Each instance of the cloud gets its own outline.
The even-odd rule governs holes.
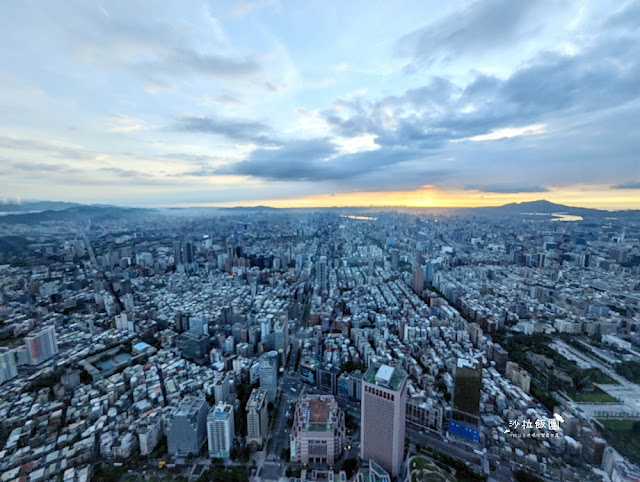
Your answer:
[[[16,171],[19,171],[31,173],[45,173],[49,174],[58,173],[79,173],[83,171],[81,169],[73,168],[66,164],[60,164],[24,162],[17,163],[13,163],[11,167]]]
[[[124,71],[135,76],[148,92],[155,93],[159,90],[173,87],[179,78],[203,77],[225,79],[249,78],[262,72],[263,68],[256,54],[244,52],[229,43],[217,18],[213,17],[207,7],[198,6],[188,7],[168,18],[162,9],[145,9],[144,13],[135,11],[135,6],[110,2],[108,16],[101,9],[82,4],[76,4],[73,9],[61,9],[50,14],[57,26],[51,31],[60,32],[58,36],[75,59],[91,67],[103,70]]]
[[[108,129],[111,132],[116,132],[123,133],[135,131],[143,128],[144,122],[140,119],[125,115],[126,114],[117,113],[111,116],[111,120],[113,125]]]
[[[498,129],[494,130],[489,133],[475,136],[465,139],[460,140],[467,140],[477,142],[503,139],[523,136],[538,135],[543,134],[547,132],[546,126],[543,124],[533,124],[528,126],[518,127],[511,127]]]
[[[211,134],[221,136],[234,141],[248,141],[257,143],[261,145],[277,145],[280,143],[275,138],[271,137],[271,128],[262,122],[245,120],[241,120],[223,119],[215,117],[184,117],[179,119],[175,127],[178,131]]]
[[[244,175],[278,181],[287,180],[325,180],[335,178],[335,165],[330,166],[326,162],[338,152],[338,147],[326,138],[309,140],[293,141],[278,149],[257,149],[251,152],[246,160],[228,166],[219,170],[219,174],[229,174]]]
[[[161,51],[157,55],[157,59],[144,62],[137,62],[130,64],[130,68],[136,72],[140,77],[147,77],[159,74],[167,75],[186,74],[195,74],[216,77],[225,77],[229,78],[246,76],[260,72],[261,68],[256,59],[250,57],[240,58],[234,58],[212,54],[203,54],[188,48],[176,48]]]
[[[533,1],[491,0],[479,0],[472,3],[463,10],[451,14],[442,19],[417,30],[399,39],[396,45],[396,53],[412,56],[412,60],[405,68],[405,72],[414,72],[419,68],[440,60],[449,61],[461,56],[468,56],[494,49],[501,48],[518,39],[521,28],[539,2]]]
[[[239,2],[232,11],[232,15],[236,17],[244,17],[249,15],[256,11],[266,8],[274,8],[278,13],[281,9],[281,5],[279,0],[256,0],[254,1],[249,1]]]
[[[31,139],[17,138],[4,136],[0,136],[0,149],[8,149],[20,151],[36,151],[45,152],[49,155],[59,158],[75,160],[85,159],[94,157],[90,151],[80,148],[63,145],[57,142],[43,141]]]
[[[513,183],[515,184],[506,183],[504,184],[493,184],[485,185],[469,184],[464,186],[464,190],[472,190],[487,193],[502,193],[506,194],[525,193],[536,193],[549,192],[549,189],[543,186],[530,185],[526,183],[521,184]]]
[[[640,181],[627,181],[629,182],[622,183],[615,185],[611,186],[612,189],[640,189]]]
[[[257,149],[243,161],[225,168],[227,172],[272,180],[328,182],[342,186],[368,188],[370,183],[398,187],[410,187],[433,183],[432,178],[449,186],[503,193],[546,192],[545,184],[554,183],[559,179],[587,182],[609,178],[616,173],[595,160],[606,154],[601,152],[603,137],[612,140],[628,130],[620,130],[613,125],[624,125],[623,117],[634,118],[633,101],[640,98],[636,80],[640,77],[640,63],[632,53],[640,49],[639,40],[621,43],[616,33],[574,55],[544,52],[537,55],[505,79],[478,73],[465,84],[440,77],[431,78],[423,86],[377,100],[370,100],[362,93],[337,99],[319,115],[329,126],[336,139],[323,138],[312,141],[284,141],[280,149]],[[618,141],[608,156],[621,166],[633,162],[636,141],[631,138]],[[336,150],[340,139],[374,138],[377,150],[348,154]],[[508,180],[515,175],[529,179],[530,184],[518,185]],[[492,185],[473,181],[479,177],[496,179]],[[442,161],[452,157],[457,160],[442,170]],[[607,57],[601,54],[606,51],[616,53]]]
[[[537,180],[531,182],[533,187],[555,181],[554,177],[573,178],[574,182],[610,178],[616,173],[595,158],[608,155],[600,152],[604,141],[615,154],[617,165],[628,165],[637,151],[637,142],[625,126],[637,113],[637,101],[640,97],[636,82],[640,75],[640,63],[634,52],[640,50],[640,41],[621,30],[599,36],[598,42],[587,45],[576,55],[540,52],[506,78],[476,73],[466,82],[436,77],[429,80],[423,86],[377,100],[370,100],[361,95],[336,99],[330,109],[323,110],[321,114],[335,135],[343,137],[374,136],[381,155],[402,147],[414,160],[438,155],[459,159],[451,168],[458,171],[459,187],[464,185],[463,179],[473,176],[502,176],[534,172]]]
[[[622,27],[625,28],[637,29],[639,24],[640,16],[640,2],[632,0],[621,7],[610,17],[606,20],[605,27],[616,28]]]
[[[214,98],[214,101],[220,104],[228,106],[233,106],[246,105],[245,101],[239,97],[235,95],[227,93],[228,94],[223,94],[218,96]]]
[[[130,169],[125,169],[114,167],[104,167],[99,169],[100,171],[109,173],[114,174],[118,176],[129,177],[141,177],[145,175],[145,173],[136,170]]]
[[[234,175],[244,175],[271,181],[306,182],[327,182],[350,189],[358,188],[391,190],[410,187],[415,188],[449,176],[451,172],[440,167],[438,162],[430,163],[420,151],[399,147],[386,147],[371,151],[345,152],[341,146],[327,138],[314,139],[288,142],[278,149],[255,149],[245,160],[225,166],[212,172],[213,174]]]

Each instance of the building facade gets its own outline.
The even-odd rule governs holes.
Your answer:
[[[24,340],[27,352],[28,363],[32,365],[38,365],[52,358],[58,353],[57,341],[55,327],[49,326],[34,334],[26,336]]]
[[[16,360],[15,359],[14,351],[6,347],[0,347],[0,384],[17,376]]]
[[[138,437],[140,453],[142,455],[149,455],[154,450],[162,435],[162,418],[158,412],[156,412],[147,417],[145,424],[138,429]]]
[[[260,448],[266,440],[268,433],[268,422],[267,391],[263,388],[257,388],[252,391],[246,406],[247,418],[247,444],[256,443]]]
[[[463,358],[459,358],[455,367],[454,374],[454,390],[452,402],[452,406],[451,419],[449,425],[449,433],[467,440],[477,442],[479,439],[479,418],[480,402],[482,383],[482,363],[478,360],[471,360]]]
[[[345,440],[345,423],[344,416],[333,396],[325,395],[303,395],[297,404],[290,438],[291,460],[306,463],[321,463],[332,464],[342,453]]]
[[[266,389],[268,402],[274,402],[277,396],[278,380],[278,356],[276,351],[266,353],[261,359],[260,364],[260,387]]]
[[[166,426],[168,450],[171,455],[176,456],[185,456],[199,453],[206,439],[207,433],[206,427],[207,423],[207,415],[209,411],[209,406],[204,397],[185,396],[181,401],[178,406],[173,408],[169,413]]]
[[[372,364],[366,372],[362,380],[361,413],[361,459],[366,460],[371,459],[380,465],[394,477],[399,474],[404,453],[406,407],[407,399],[407,375],[403,370],[386,365],[378,367]]]
[[[235,435],[233,406],[225,403],[220,403],[212,407],[207,417],[207,432],[209,455],[212,458],[216,458],[229,459]]]
[[[280,357],[280,363],[285,366],[289,349],[289,334],[288,336],[289,326],[287,315],[283,315],[274,323],[274,346]]]
[[[209,361],[209,337],[203,333],[199,333],[188,331],[180,334],[181,348],[181,352],[183,357],[196,363],[203,365],[207,364]]]

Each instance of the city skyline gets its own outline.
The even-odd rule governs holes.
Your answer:
[[[375,209],[240,209],[158,210],[77,206],[61,211],[32,212],[48,203],[6,207],[24,212],[0,217],[0,468],[3,480],[61,480],[77,482],[134,482],[146,479],[275,482],[285,477],[293,482],[444,479],[455,470],[456,479],[481,481],[548,480],[587,482],[640,479],[640,230],[639,211],[612,213],[540,203],[475,210]]]
[[[0,7],[0,111],[4,112],[0,140],[0,173],[5,181],[0,198],[49,200],[141,206],[212,206],[263,205],[277,207],[379,206],[449,207],[487,206],[543,199],[562,204],[612,210],[640,208],[640,165],[634,126],[640,114],[637,22],[640,15],[639,2],[626,2],[613,9],[606,2],[511,2],[496,0],[445,5],[408,1],[402,5],[355,3],[334,6],[313,2],[302,5],[268,0],[238,3],[191,2],[186,6],[119,3],[6,4]]]

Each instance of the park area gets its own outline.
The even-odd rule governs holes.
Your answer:
[[[452,475],[446,472],[435,464],[435,462],[423,456],[413,456],[409,462],[409,470],[411,482],[445,482],[450,481],[455,482],[456,478]]]
[[[597,421],[604,427],[601,432],[606,439],[615,449],[634,463],[640,463],[640,420],[601,420]]]

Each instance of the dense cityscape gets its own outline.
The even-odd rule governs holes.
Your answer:
[[[0,1],[0,482],[640,482],[640,0],[412,0],[390,1],[244,0],[130,1]]]
[[[637,480],[640,476],[640,226],[634,213],[581,210],[582,216],[550,213],[560,207],[540,202],[487,211],[384,209],[277,210],[264,208],[170,212],[79,206],[56,210],[5,215],[0,221],[0,382],[0,481],[166,480],[339,481],[442,480]]]

